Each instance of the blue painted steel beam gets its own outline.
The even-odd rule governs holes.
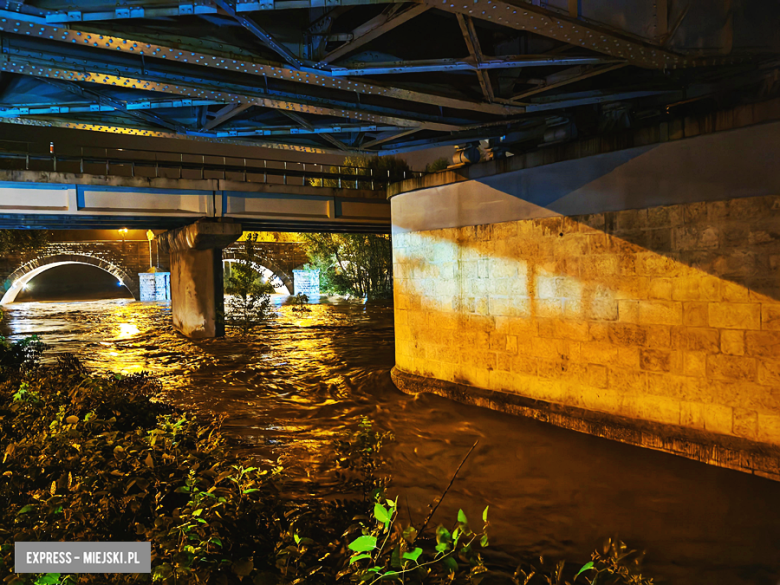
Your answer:
[[[302,63],[287,47],[280,43],[269,33],[263,28],[253,21],[248,18],[238,14],[230,4],[224,0],[213,0],[216,5],[238,21],[242,26],[248,30],[279,55],[292,67],[298,71],[302,66]]]
[[[106,112],[121,111],[125,109],[129,111],[198,106],[207,106],[227,103],[222,101],[193,99],[181,99],[177,100],[150,101],[126,102],[126,108],[120,108],[113,105],[96,103],[84,104],[56,104],[32,106],[27,106],[19,104],[0,106],[0,118],[9,118],[25,116],[32,116],[75,113]]]
[[[259,106],[322,115],[356,119],[365,122],[403,126],[422,126],[445,131],[457,130],[460,124],[469,124],[470,120],[447,118],[381,106],[375,106],[279,90],[264,90],[256,86],[237,85],[153,68],[147,63],[146,67],[121,67],[114,64],[92,62],[43,51],[31,51],[9,48],[16,57],[5,62],[0,61],[0,70],[34,76],[44,79],[53,78],[102,84],[109,88],[116,86],[125,89],[146,90],[235,103],[252,103]],[[117,77],[116,72],[126,73],[128,77]],[[60,62],[64,69],[51,67]]]
[[[196,65],[214,71],[229,71],[269,79],[276,79],[307,86],[365,95],[383,97],[489,114],[508,115],[522,113],[522,107],[516,105],[490,104],[459,97],[445,96],[379,84],[373,81],[335,77],[328,71],[304,67],[298,71],[279,64],[259,64],[255,62],[228,58],[195,51],[188,51],[168,46],[103,34],[78,31],[56,26],[38,26],[10,17],[0,16],[0,31],[10,33],[8,53],[26,54],[16,51],[13,41],[15,35],[23,35],[26,40],[43,39],[97,49],[106,49],[121,55],[152,57],[156,60]],[[51,49],[34,52],[32,56],[39,52],[56,63],[58,54],[52,55]],[[95,51],[95,60],[105,60],[105,52]],[[83,66],[88,64],[82,59],[79,64]],[[123,69],[115,69],[110,72],[115,73]]]
[[[146,7],[141,6],[133,7],[117,8],[113,10],[92,10],[88,9],[57,11],[46,14],[45,21],[52,24],[64,24],[72,22],[82,22],[147,18],[175,17],[182,15],[203,15],[218,14],[217,6],[190,2],[177,5]],[[408,0],[328,0],[327,4],[321,0],[266,0],[255,2],[235,2],[235,13],[248,13],[260,11],[319,8],[323,7],[365,5],[393,3],[402,3]]]
[[[479,64],[473,58],[427,60],[371,63],[351,63],[346,66],[334,66],[330,71],[330,75],[335,77],[348,76],[400,74],[431,72],[475,71],[507,68],[582,65],[609,63],[618,63],[624,61],[598,56],[556,56],[534,55],[519,55],[490,58],[485,56]]]

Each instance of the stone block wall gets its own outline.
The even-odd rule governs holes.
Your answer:
[[[762,196],[564,217],[560,216],[463,227],[396,233],[393,238],[397,368],[402,372],[614,415],[738,437],[780,446],[780,196]]]

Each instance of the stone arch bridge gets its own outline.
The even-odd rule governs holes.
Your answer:
[[[147,272],[150,267],[150,249],[147,239],[101,240],[97,235],[95,240],[53,242],[38,253],[12,253],[0,258],[0,303],[12,303],[27,283],[46,270],[66,264],[84,264],[94,266],[111,274],[126,287],[135,299],[140,299],[139,273]],[[294,281],[293,270],[307,262],[307,257],[300,242],[258,242],[255,246],[257,267],[266,268],[294,294]],[[160,271],[169,271],[169,254],[160,253],[155,242],[152,246],[151,263]],[[240,257],[241,242],[237,242],[223,250],[223,258],[229,260]]]

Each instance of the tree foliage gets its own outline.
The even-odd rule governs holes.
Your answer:
[[[49,232],[45,230],[0,230],[0,254],[34,252],[43,248],[48,244],[49,238]]]
[[[258,235],[253,233],[248,235],[244,241],[239,260],[232,265],[229,274],[225,280],[225,292],[228,296],[227,305],[226,323],[236,329],[243,335],[248,335],[268,318],[270,314],[270,300],[269,293],[274,291],[273,286],[269,283],[263,281],[260,274],[255,270],[254,265],[256,257],[255,246]]]
[[[313,265],[320,270],[321,280],[320,285],[322,291],[339,294],[347,293],[363,298],[386,298],[392,295],[392,250],[390,237],[382,234],[350,234],[315,233],[303,235],[305,249]]]
[[[447,169],[450,164],[450,160],[443,157],[427,164],[425,168],[425,173],[432,173]]]

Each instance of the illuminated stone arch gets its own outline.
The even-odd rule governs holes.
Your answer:
[[[112,275],[128,289],[134,299],[138,300],[140,291],[138,281],[122,267],[103,258],[81,254],[60,254],[44,255],[24,264],[9,275],[4,284],[5,293],[0,301],[0,305],[14,302],[17,296],[32,279],[49,269],[66,264],[80,264],[93,266],[105,271]]]
[[[287,290],[289,295],[294,294],[294,286],[293,275],[279,268],[277,264],[272,259],[259,255],[257,261],[252,263],[253,268],[257,271],[262,274],[265,269],[272,274],[274,278],[278,279]],[[227,249],[223,249],[222,258],[223,261],[234,262],[241,260],[241,251],[237,252]]]

